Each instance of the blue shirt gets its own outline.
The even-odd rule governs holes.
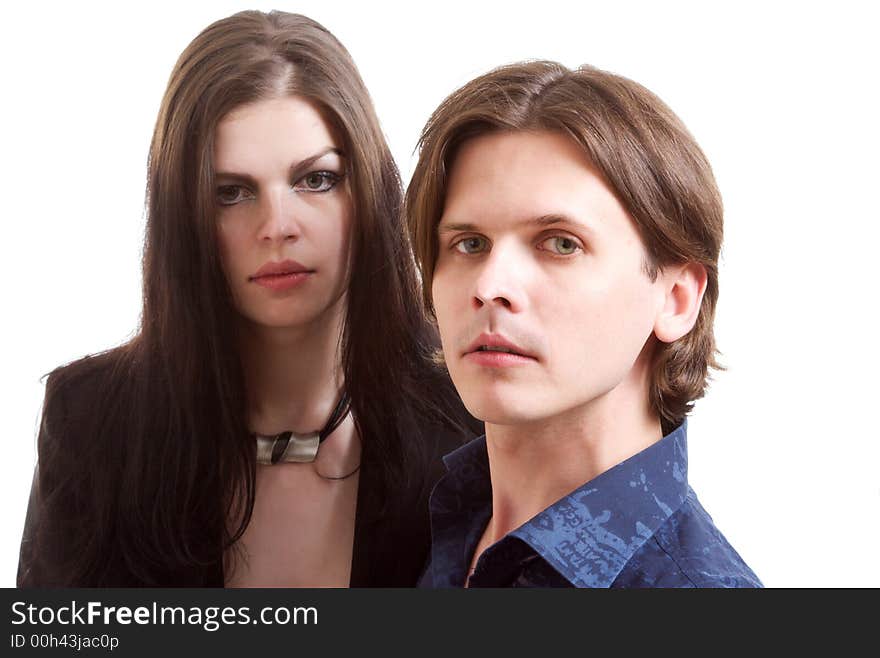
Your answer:
[[[468,582],[469,587],[589,587],[593,588],[680,587],[763,587],[760,581],[716,527],[687,482],[686,421],[667,436],[573,491],[485,550]],[[492,513],[491,486],[485,435],[444,457],[448,473],[437,483],[430,500],[432,543],[430,561],[419,585],[423,587],[463,587],[473,554]]]

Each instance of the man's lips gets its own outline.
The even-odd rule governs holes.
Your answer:
[[[532,354],[512,341],[499,334],[493,334],[483,333],[471,342],[464,353],[464,356],[478,356],[484,360],[497,355],[499,359],[524,359],[537,360],[537,357]]]

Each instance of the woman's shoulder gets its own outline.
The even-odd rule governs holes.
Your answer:
[[[21,545],[18,578],[19,586],[61,586],[77,582],[72,570],[85,550],[85,546],[94,535],[96,524],[89,500],[94,490],[94,473],[102,466],[106,469],[105,448],[95,438],[105,400],[105,392],[114,388],[112,373],[116,371],[120,358],[117,350],[83,358],[55,369],[47,376],[41,423],[38,438],[38,463],[31,491]]]
[[[121,367],[126,351],[124,347],[118,347],[106,351],[85,356],[54,369],[47,376],[47,389],[57,392],[75,390],[85,395],[99,387],[109,377]]]
[[[122,348],[116,349],[84,357],[55,369],[47,375],[43,407],[43,416],[41,434],[43,439],[63,433],[65,435],[76,434],[75,428],[82,425],[100,411],[108,397],[120,390],[115,376],[119,372],[123,359]]]

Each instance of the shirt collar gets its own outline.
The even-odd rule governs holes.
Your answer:
[[[688,493],[686,432],[686,422],[654,444],[596,477],[560,500],[511,533],[531,545],[540,555],[573,584],[580,587],[609,587],[631,557],[684,502]]]
[[[558,501],[509,534],[528,544],[573,585],[581,587],[609,587],[632,556],[654,533],[660,525],[682,506],[687,496],[687,420],[680,426],[654,444],[596,477]],[[445,485],[458,490],[457,502],[470,501],[467,507],[480,508],[492,497],[485,437],[480,437],[446,456],[444,461],[449,471]],[[460,514],[466,510],[456,504],[457,510],[447,509],[447,513]]]
[[[470,441],[442,457],[443,461],[448,471],[455,471],[466,465],[476,467],[488,473],[488,459],[486,445],[486,437],[483,435]]]

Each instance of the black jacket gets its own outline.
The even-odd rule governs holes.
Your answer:
[[[53,396],[51,405],[45,409],[38,439],[39,462],[34,477],[21,544],[17,583],[19,587],[92,586],[130,587],[144,586],[126,565],[125,556],[111,550],[113,557],[103,571],[107,575],[101,583],[71,582],[62,565],[70,562],[72,550],[91,534],[96,521],[89,508],[89,483],[85,477],[58,478],[62,469],[77,469],[77,460],[82,454],[101,455],[100,449],[84,450],[90,437],[80,421],[96,411],[96,402],[102,390],[101,369],[65,388],[64,394]],[[441,457],[480,432],[481,425],[463,411],[462,420],[470,426],[471,434],[465,435],[435,427],[424,428],[412,440],[426,441],[428,457],[415,480],[416,485],[407,490],[391,491],[384,494],[406,502],[394,514],[383,512],[382,497],[376,494],[380,477],[376,467],[377,457],[369,454],[369,441],[364,444],[359,482],[350,584],[354,587],[409,587],[415,585],[426,563],[430,544],[428,498],[435,482],[446,472]],[[149,584],[169,587],[223,587],[222,551],[218,548],[216,561],[201,567],[160,571],[157,581]],[[110,471],[105,477],[123,477]],[[53,383],[50,375],[47,391]]]

